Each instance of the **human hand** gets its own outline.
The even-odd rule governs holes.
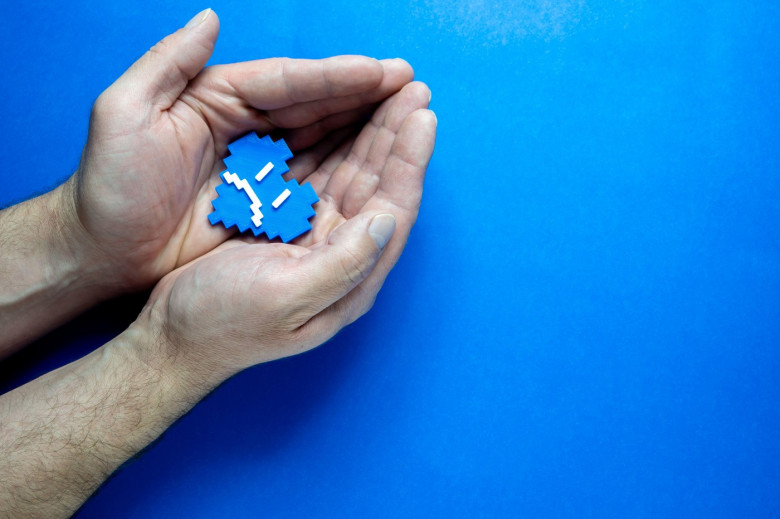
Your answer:
[[[97,100],[79,172],[60,189],[1,213],[0,304],[0,357],[94,303],[100,287],[87,278],[116,277],[115,288],[131,289],[147,286],[171,270],[157,285],[139,319],[117,338],[90,354],[2,396],[0,410],[0,515],[69,517],[109,474],[160,434],[222,380],[245,367],[314,347],[369,309],[389,270],[399,257],[418,212],[425,170],[433,149],[437,119],[426,108],[431,97],[426,85],[411,82],[412,70],[401,60],[381,62],[359,57],[342,57],[319,61],[268,60],[202,69],[210,54],[217,32],[217,16],[209,12],[147,53]],[[289,245],[243,236],[230,239],[230,232],[206,222],[227,143],[251,129],[266,133],[280,129],[291,149],[299,151],[290,163],[292,177],[311,181],[320,197],[312,231]],[[394,93],[355,137],[353,130],[376,103]]]
[[[426,168],[434,147],[437,118],[427,108],[431,93],[423,83],[411,83],[382,104],[357,137],[349,137],[332,153],[328,142],[314,148],[309,156],[291,160],[291,172],[300,181],[310,181],[320,196],[312,231],[290,244],[274,243],[252,237],[234,237],[211,252],[167,275],[158,283],[142,315],[165,340],[153,346],[165,351],[142,351],[147,363],[172,363],[167,372],[213,386],[238,371],[254,364],[298,353],[319,345],[369,309],[386,277],[401,254],[418,213]]]
[[[220,26],[216,14],[209,10],[200,13],[184,28],[171,35],[152,48],[98,98],[92,112],[89,136],[78,171],[63,189],[65,212],[79,231],[74,243],[95,269],[119,291],[146,288],[167,273],[216,247],[232,234],[223,228],[210,226],[208,218],[228,143],[251,129],[263,134],[280,130],[294,153],[308,149],[338,130],[360,121],[378,103],[412,80],[413,70],[402,60],[376,60],[364,57],[344,56],[320,60],[270,59],[203,68],[212,52]],[[302,161],[312,153],[301,152]]]

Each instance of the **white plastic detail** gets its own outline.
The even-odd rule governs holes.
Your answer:
[[[272,162],[268,162],[257,174],[255,178],[258,182],[262,181],[265,176],[273,169],[273,164]]]
[[[291,193],[289,189],[285,189],[272,203],[273,208],[277,209],[290,195]]]
[[[249,209],[253,212],[252,221],[256,227],[260,227],[263,216],[260,208],[262,205],[259,199],[252,188],[249,184],[246,179],[240,179],[236,173],[226,172],[224,176],[225,181],[229,184],[235,185],[237,189],[242,190],[247,194],[252,202]]]

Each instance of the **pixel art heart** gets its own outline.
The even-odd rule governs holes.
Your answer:
[[[275,142],[269,136],[259,137],[253,132],[227,145],[231,155],[224,159],[227,169],[219,174],[223,181],[216,189],[218,197],[211,202],[215,210],[208,216],[212,226],[221,222],[227,229],[235,225],[240,232],[252,231],[256,237],[264,232],[270,240],[279,236],[285,243],[310,230],[311,226],[308,220],[316,214],[312,206],[320,200],[309,182],[301,185],[294,179],[285,182],[282,175],[289,171],[286,161],[294,156],[282,138]]]

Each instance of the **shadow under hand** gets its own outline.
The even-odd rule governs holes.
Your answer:
[[[160,504],[159,499],[180,498],[192,491],[192,485],[210,486],[209,478],[218,478],[225,484],[232,476],[237,478],[247,464],[259,466],[297,443],[296,439],[310,431],[309,425],[328,409],[328,401],[338,397],[338,387],[343,384],[371,332],[371,320],[363,318],[320,347],[300,355],[255,366],[244,371],[226,382],[197,405],[144,451],[127,462],[79,511],[77,517],[102,517],[121,508],[123,517],[143,516]]]
[[[364,333],[369,334],[370,324],[362,320],[340,333],[332,340],[316,349],[297,356],[282,359],[252,367],[229,380],[202,402],[180,422],[200,454],[201,461],[208,465],[210,457],[223,462],[227,456],[243,460],[249,455],[257,459],[276,453],[295,438],[297,431],[306,431],[306,424],[324,408],[338,386],[343,383],[355,358],[360,354],[360,345],[365,344]]]
[[[150,295],[147,291],[110,300],[98,306],[48,334],[0,362],[0,394],[10,391],[51,371],[83,357],[120,334],[135,320]]]

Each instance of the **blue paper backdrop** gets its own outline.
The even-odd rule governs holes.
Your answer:
[[[79,518],[108,517],[777,517],[780,513],[780,254],[779,51],[780,9],[777,2],[584,0],[321,2],[212,2],[223,26],[212,64],[272,56],[320,57],[347,52],[408,59],[431,88],[440,131],[419,220],[405,254],[368,315],[323,347],[305,355],[253,368],[226,383],[107,483],[79,514]],[[91,103],[134,59],[205,6],[169,0],[72,5],[30,1],[6,7],[0,21],[1,202],[4,206],[50,188],[74,171],[85,137]],[[131,320],[143,297],[106,304],[8,361],[2,369],[6,389],[80,355],[114,336]]]

